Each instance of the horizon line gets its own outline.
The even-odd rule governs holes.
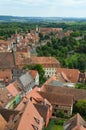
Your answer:
[[[10,17],[8,16],[13,17],[22,17],[20,18],[24,17],[28,17],[29,19],[29,17],[36,18],[86,18],[86,17],[82,17],[74,16],[23,16],[17,15],[19,16],[15,15],[4,15],[0,14],[0,16],[4,16],[5,18],[5,16]]]

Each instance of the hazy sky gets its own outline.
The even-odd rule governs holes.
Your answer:
[[[60,16],[71,17],[86,17],[86,0],[0,0],[0,15],[5,15],[22,16],[58,16],[62,17]]]

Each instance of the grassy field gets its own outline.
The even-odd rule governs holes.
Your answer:
[[[63,130],[63,126],[57,125],[55,124],[53,119],[51,120],[50,121],[50,122],[47,128],[44,128],[44,130]]]

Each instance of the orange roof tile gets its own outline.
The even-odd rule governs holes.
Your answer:
[[[29,70],[29,72],[32,76],[34,79],[35,79],[38,72],[39,71],[33,70]]]
[[[0,130],[5,130],[5,128],[7,124],[6,120],[5,120],[1,114],[0,115]]]
[[[15,64],[14,56],[13,53],[9,52],[0,52],[0,68],[2,69],[6,68],[4,69],[13,68],[14,68]]]
[[[12,74],[11,69],[0,69],[0,79],[5,80],[6,80],[7,77],[8,79],[8,81],[12,79]]]
[[[55,104],[67,106],[72,106],[73,104],[73,96],[71,95],[62,94],[49,92],[40,92],[42,91],[38,92],[42,97],[48,100],[51,104]]]
[[[69,81],[73,83],[74,83],[78,82],[80,71],[76,69],[72,69],[64,68],[57,68],[57,75],[58,73],[62,74],[63,78],[67,81],[69,82]]]
[[[73,129],[71,130],[86,130],[86,127],[85,129],[82,125],[78,125],[80,126],[77,126]]]
[[[9,92],[10,92],[12,96],[17,96],[19,93],[18,89],[15,87],[13,83],[11,83],[6,87]]]
[[[33,103],[35,103],[35,101],[36,100],[39,101],[43,101],[44,98],[36,91],[33,90],[29,92],[25,97],[28,99],[32,98],[35,99],[35,100],[32,100]]]
[[[22,115],[22,116],[19,123],[17,130],[35,130],[34,126],[35,127],[39,129],[37,130],[42,130],[43,124],[43,119],[37,111],[35,107],[34,106],[30,100],[27,104],[23,114]],[[34,119],[36,118],[39,122],[38,122]]]
[[[40,64],[44,66],[42,67],[49,68],[55,68],[60,67],[60,63],[56,58],[52,57],[32,57],[31,59],[30,57],[29,64],[35,65],[33,64]]]
[[[7,46],[9,45],[9,42],[4,40],[0,40],[0,46],[1,44]]]
[[[10,101],[13,97],[6,88],[0,88],[0,106],[3,107],[9,102],[7,101]]]
[[[63,87],[58,87],[50,85],[47,85],[43,86],[41,91],[45,92],[49,92],[63,94],[65,94],[68,95],[66,94],[73,95],[75,100],[78,101],[76,100],[86,99],[86,90],[73,88]]]
[[[75,130],[84,130],[84,128],[85,126],[86,128],[86,123],[84,119],[81,117],[79,113],[78,113],[75,115],[67,121],[64,123],[64,127],[66,127],[66,130],[70,130],[68,129]],[[83,127],[83,126],[84,126],[84,127]],[[85,130],[86,130],[86,129],[85,129]]]

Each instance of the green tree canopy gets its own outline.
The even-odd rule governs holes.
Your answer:
[[[86,100],[80,100],[78,101],[77,101],[74,107],[74,112],[76,112],[80,113],[81,116],[85,116],[86,119]]]

